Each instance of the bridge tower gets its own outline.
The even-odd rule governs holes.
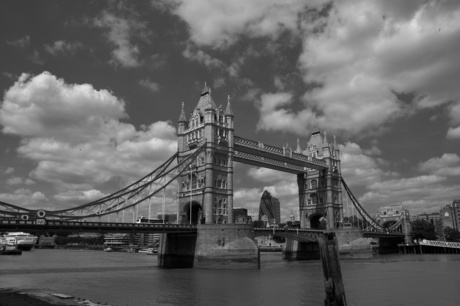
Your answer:
[[[225,110],[221,107],[217,107],[211,95],[211,89],[205,85],[200,96],[198,103],[187,121],[183,103],[178,123],[178,162],[192,154],[205,143],[206,149],[201,152],[192,166],[185,170],[178,179],[178,191],[179,211],[182,223],[193,223],[218,224],[233,223],[233,155],[234,117],[229,96]]]
[[[328,142],[326,133],[325,131],[323,137],[317,128],[312,134],[306,150],[302,151],[298,142],[297,146],[296,153],[301,153],[311,158],[315,158],[322,159],[326,162],[327,168],[319,170],[313,169],[307,169],[306,173],[297,174],[297,179],[299,191],[299,213],[302,228],[331,229],[339,228],[339,223],[343,216],[343,208],[341,183],[341,169],[340,152],[336,143],[335,135],[333,143]]]

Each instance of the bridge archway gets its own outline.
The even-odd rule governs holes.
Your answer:
[[[203,209],[200,203],[199,203],[195,201],[191,201],[193,202],[188,202],[184,205],[182,213],[183,218],[182,219],[182,223],[189,224],[190,224],[190,218],[192,224],[204,223],[205,222],[203,213]],[[190,209],[190,205],[191,203],[191,207]]]
[[[309,216],[310,228],[313,229],[326,229],[327,227],[327,221],[325,217],[321,214],[314,214]]]

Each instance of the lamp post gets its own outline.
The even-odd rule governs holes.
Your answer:
[[[165,224],[165,192],[166,186],[163,190],[163,224]]]
[[[189,210],[189,224],[192,225],[192,187],[193,189],[192,182],[193,181],[192,174],[192,165],[190,165],[190,193]]]

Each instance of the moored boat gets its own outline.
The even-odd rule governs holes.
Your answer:
[[[15,238],[16,240],[16,248],[20,250],[29,251],[32,249],[37,241],[38,237],[37,236],[22,232],[9,232],[4,235],[5,239],[11,238]]]
[[[17,248],[16,243],[16,239],[12,237],[0,237],[0,255],[21,255],[22,251]]]

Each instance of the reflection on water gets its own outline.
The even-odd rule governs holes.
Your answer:
[[[295,305],[323,305],[324,294],[321,261],[283,261],[279,253],[262,254],[261,270],[240,271],[184,269],[165,270],[156,268],[156,256],[150,256],[143,253],[109,253],[97,251],[57,250],[34,250],[19,256],[0,256],[0,287],[7,288],[39,289],[72,295],[114,305]],[[364,260],[343,260],[341,264],[348,305],[460,305],[460,292],[457,288],[460,283],[460,255],[452,255],[390,255]]]

